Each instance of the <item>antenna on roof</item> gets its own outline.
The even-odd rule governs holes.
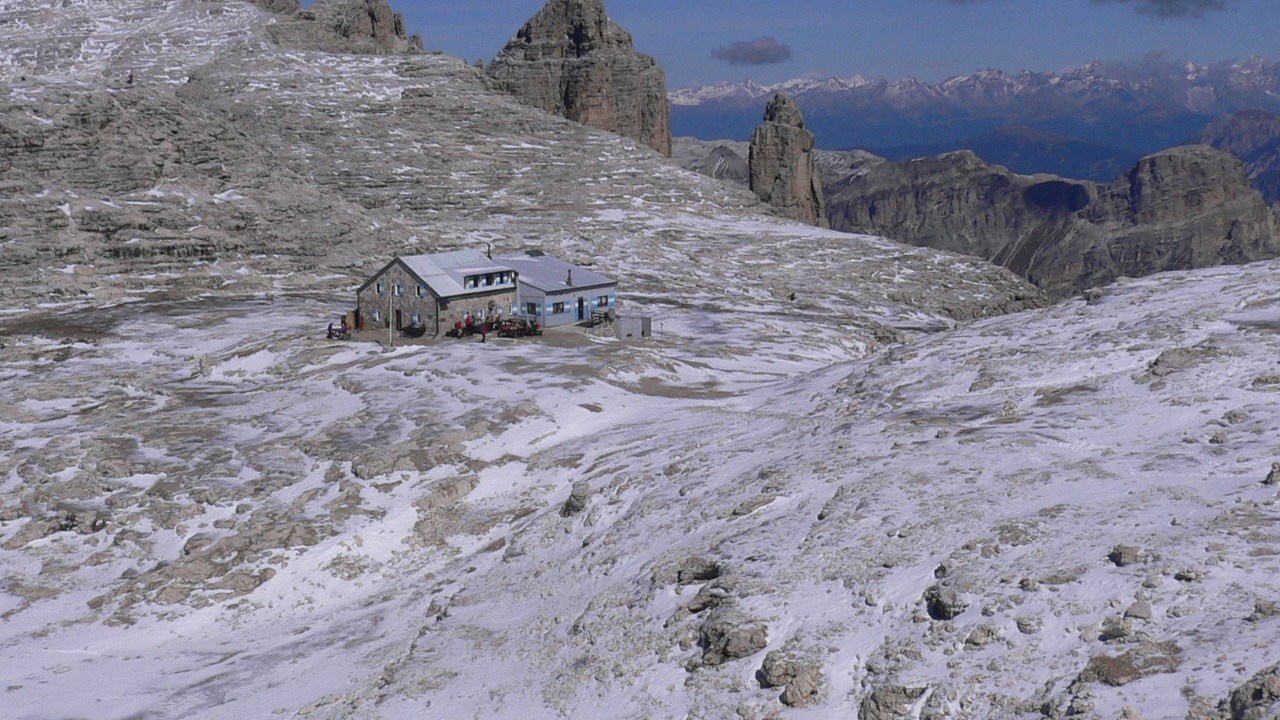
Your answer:
[[[486,255],[488,259],[492,260],[491,248],[491,244],[486,241]]]
[[[569,269],[567,273],[567,278],[565,282],[567,286],[573,286],[572,273],[572,269]]]

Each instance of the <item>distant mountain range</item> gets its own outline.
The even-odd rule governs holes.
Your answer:
[[[893,81],[854,78],[798,79],[767,86],[752,82],[684,88],[670,92],[673,133],[707,139],[746,139],[759,122],[766,100],[781,91],[799,103],[820,147],[827,149],[863,148],[892,159],[960,149],[972,149],[986,159],[1022,173],[1043,172],[1099,180],[1114,178],[1116,169],[1130,166],[1137,158],[1193,139],[1205,126],[1219,116],[1244,110],[1280,111],[1280,66],[1255,56],[1243,61],[1200,64],[1151,58],[1138,62],[1098,62],[1062,73],[982,71],[932,84],[909,78]]]

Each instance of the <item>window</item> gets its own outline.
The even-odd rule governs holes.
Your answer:
[[[552,313],[555,314],[561,314],[565,312],[565,302],[554,302]]]
[[[426,289],[424,285],[419,284],[417,287],[417,297],[421,298],[425,296]]]
[[[373,314],[373,322],[380,322],[381,318],[380,312],[378,309],[374,309]]]
[[[485,311],[483,308],[476,311],[475,315],[478,320],[483,321],[485,317]]]
[[[421,325],[421,317],[419,312],[416,311],[411,313],[411,321],[413,325]]]
[[[465,278],[464,287],[468,289],[472,289],[477,287],[477,276],[469,276]]]
[[[596,298],[596,307],[607,307],[609,304],[609,298],[607,295],[603,295]]]
[[[494,283],[494,273],[489,273],[485,275],[484,284],[486,286],[492,286]]]
[[[396,287],[396,295],[403,297],[405,294],[405,285],[402,283],[398,283]]]
[[[526,314],[532,316],[538,316],[539,304],[535,302],[528,302],[526,305]]]
[[[385,295],[384,285],[381,281],[376,284],[376,294],[380,296]]]

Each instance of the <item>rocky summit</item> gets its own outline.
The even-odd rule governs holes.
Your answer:
[[[763,200],[779,210],[784,217],[820,227],[829,227],[822,186],[814,162],[814,135],[804,128],[803,116],[798,106],[786,94],[778,94],[767,104],[762,124],[754,131],[749,148],[749,187]]]
[[[607,16],[602,0],[552,0],[525,24],[492,61],[486,71],[496,87],[515,95],[528,105],[594,127],[630,137],[666,156],[671,156],[670,112],[665,87],[665,73],[653,58],[635,51],[631,34]]]
[[[5,718],[306,718],[313,720],[620,718],[1260,718],[1274,715],[1280,624],[1280,506],[1275,438],[1280,431],[1280,305],[1274,260],[1127,280],[1055,305],[1015,274],[977,258],[786,221],[749,191],[682,170],[639,143],[527,107],[491,89],[474,66],[442,55],[318,50],[288,26],[316,21],[246,3],[191,0],[8,1],[1,10],[0,85],[4,92],[0,210],[0,660]],[[351,306],[355,289],[393,255],[489,246],[497,253],[539,249],[617,278],[622,311],[651,318],[653,337],[619,340],[598,328],[555,328],[534,339],[326,338],[325,325]],[[1195,205],[1191,195],[1156,213]]]

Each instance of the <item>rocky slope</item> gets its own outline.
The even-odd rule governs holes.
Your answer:
[[[760,198],[779,210],[783,217],[820,227],[829,227],[822,185],[813,159],[814,135],[804,128],[803,116],[798,106],[786,95],[778,94],[767,104],[762,124],[754,131],[748,152],[749,187]]]
[[[1135,277],[1161,271],[1250,261],[1280,254],[1280,242],[1275,213],[1248,184],[1239,160],[1204,146],[1182,146],[1143,159],[1132,170],[1111,183],[1099,184],[1047,176],[1020,176],[964,152],[898,163],[860,162],[856,171],[838,182],[828,198],[833,228],[885,234],[909,243],[974,254],[1016,271],[1056,297],[1066,295],[1125,276]]]
[[[602,0],[550,0],[544,8],[526,23],[488,66],[487,73],[497,88],[515,95],[528,105],[597,128],[628,136],[668,157],[671,153],[671,133],[664,72],[652,57],[636,52],[631,35],[607,16]]]
[[[1048,307],[1025,281],[973,258],[779,221],[753,194],[670,167],[648,148],[496,97],[463,61],[426,55],[343,55],[279,47],[270,30],[282,21],[247,3],[115,0],[55,6],[33,0],[4,5],[8,25],[60,31],[0,36],[0,60],[16,141],[6,149],[0,353],[0,660],[6,716],[123,718],[546,718],[651,717],[1186,717],[1236,720],[1269,712],[1280,640],[1275,447],[1280,336],[1274,262],[1119,282],[1101,295]],[[543,248],[619,277],[626,309],[654,317],[655,338],[634,343],[572,331],[533,340],[382,345],[323,340],[324,323],[351,304],[351,287],[392,253],[484,245]],[[196,258],[147,248],[211,246]]]
[[[1178,147],[1143,159],[1124,175],[1107,184],[1041,175],[1019,175],[964,151],[894,163],[863,151],[813,152],[818,173],[823,182],[831,226],[840,230],[878,234],[913,244],[980,256],[1021,275],[1057,298],[1125,276],[1137,277],[1161,271],[1246,262],[1280,255],[1280,225],[1276,213],[1250,185],[1240,162],[1228,154],[1199,145]],[[723,144],[681,139],[678,163],[695,171],[715,170],[710,153]]]

